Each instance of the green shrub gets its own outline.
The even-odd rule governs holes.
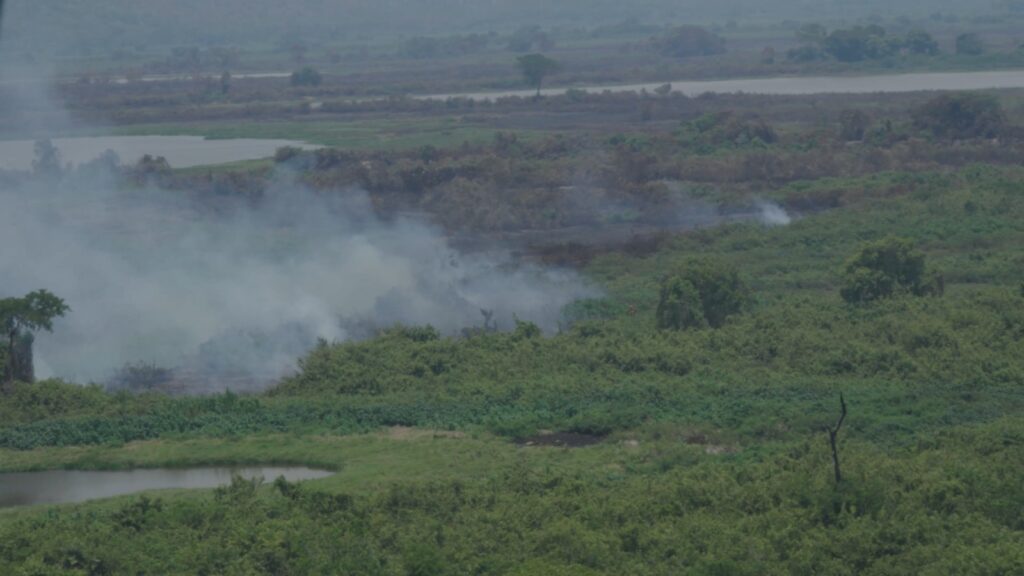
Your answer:
[[[926,274],[925,255],[914,248],[913,244],[910,240],[892,237],[864,245],[856,254],[847,261],[844,271],[844,287],[840,290],[843,299],[851,303],[870,302],[903,293],[919,296],[941,292],[942,281],[937,277],[930,282]]]
[[[1006,118],[999,101],[990,95],[969,93],[963,94],[945,94],[935,97],[912,111],[914,125],[918,128],[929,132],[938,137],[952,139],[989,138],[996,137],[1004,131],[1006,126]]]
[[[956,50],[956,54],[974,56],[983,54],[986,50],[984,43],[978,34],[974,33],[966,33],[958,36],[955,42]]]
[[[681,270],[663,280],[656,315],[658,328],[676,330],[707,327],[718,328],[724,325],[728,317],[741,312],[749,305],[751,298],[749,290],[735,269],[710,260],[693,259],[686,263]]]
[[[318,71],[311,67],[305,67],[300,70],[293,72],[290,78],[291,85],[297,87],[313,87],[320,86],[323,80],[322,76]]]

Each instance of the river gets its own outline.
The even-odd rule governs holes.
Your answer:
[[[220,164],[271,157],[278,148],[289,146],[310,149],[317,147],[296,141],[269,139],[230,139],[210,140],[196,136],[105,136],[95,137],[56,138],[51,141],[59,151],[62,163],[77,165],[96,159],[107,150],[113,150],[124,164],[132,164],[146,154],[164,157],[174,169]],[[35,156],[35,140],[0,140],[0,170],[30,170]]]
[[[916,73],[855,76],[804,76],[698,81],[668,81],[637,84],[546,88],[540,93],[550,96],[564,94],[567,89],[573,88],[593,93],[611,92],[616,93],[647,91],[651,92],[665,84],[671,84],[673,91],[689,96],[694,96],[706,93],[744,93],[768,95],[783,95],[896,93],[920,91],[938,91],[1024,88],[1024,70],[1004,70],[1000,71]],[[420,99],[433,100],[443,100],[456,97],[481,101],[509,97],[533,97],[535,90],[502,91],[440,94],[415,96]]]
[[[173,489],[209,489],[230,483],[233,475],[237,474],[245,478],[261,477],[270,482],[281,475],[291,482],[328,477],[333,473],[305,468],[264,467],[242,468],[150,469],[123,471],[75,471],[63,470],[23,473],[10,473],[0,474],[0,508],[29,505],[83,502],[89,500],[125,495],[150,490]]]

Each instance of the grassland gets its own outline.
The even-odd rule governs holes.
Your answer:
[[[38,573],[105,573],[626,574],[1010,574],[1024,568],[1019,464],[1024,456],[1024,366],[1020,352],[1024,330],[1020,245],[1024,240],[1020,168],[973,166],[951,174],[904,176],[902,193],[858,202],[780,227],[734,225],[679,235],[649,256],[610,254],[592,260],[585,273],[606,291],[604,299],[575,306],[564,333],[544,337],[521,325],[511,332],[448,340],[421,330],[395,329],[369,341],[321,346],[304,359],[301,371],[264,396],[185,399],[110,394],[51,382],[22,387],[3,399],[0,462],[5,470],[271,463],[312,465],[338,471],[335,476],[298,487],[283,482],[261,486],[241,481],[212,494],[172,492],[86,504],[16,510],[0,513],[0,568]],[[652,327],[660,278],[697,254],[741,269],[757,299],[752,309],[719,328],[666,333]],[[943,297],[903,297],[868,305],[847,305],[838,295],[842,262],[863,242],[896,234],[911,239],[946,280]],[[845,478],[835,485],[825,426],[835,423],[841,391],[851,410],[839,444]],[[582,433],[603,440],[594,446],[572,449],[521,445],[521,440],[548,431]],[[879,184],[876,176],[781,189],[778,197]]]
[[[495,44],[484,54],[425,61],[394,57],[397,46],[374,46],[368,54],[346,54],[332,64],[323,45],[309,60],[329,73],[324,87],[295,89],[282,80],[238,82],[227,93],[202,78],[165,87],[80,84],[61,88],[84,116],[113,121],[116,134],[291,139],[330,147],[298,179],[324,193],[360,185],[380,210],[431,212],[447,232],[540,231],[578,225],[599,236],[608,214],[567,209],[605,204],[652,221],[677,209],[664,192],[669,181],[715,209],[764,199],[802,213],[785,227],[746,222],[662,234],[638,248],[557,246],[602,295],[566,308],[557,334],[542,334],[526,322],[449,338],[424,327],[392,327],[365,341],[321,344],[302,359],[299,370],[263,394],[175,398],[156,393],[129,394],[57,381],[18,384],[0,396],[0,472],[272,464],[320,467],[336,474],[304,484],[243,481],[212,491],[164,491],[84,503],[0,510],[0,574],[224,574],[511,575],[1024,574],[1024,353],[1024,207],[1020,94],[1000,94],[1007,125],[998,140],[977,133],[941,138],[912,117],[929,95],[764,97],[729,95],[689,98],[647,95],[563,96],[479,106],[459,102],[355,101],[358,96],[517,85],[510,53]],[[559,82],[621,81],[721,75],[981,68],[1021,63],[1005,22],[982,27],[1000,39],[999,52],[983,56],[898,57],[861,64],[761,62],[763,45],[793,43],[790,29],[744,27],[724,33],[741,49],[725,57],[676,61],[650,55],[644,35],[565,37],[554,55],[570,66]],[[753,296],[747,307],[718,328],[659,330],[655,322],[663,280],[688,266],[694,256],[737,270]],[[855,305],[842,299],[843,265],[864,243],[895,236],[913,242],[945,289],[939,295],[903,295]],[[261,180],[276,164],[262,160],[165,174],[122,173],[128,182],[258,200]],[[837,444],[844,477],[836,482],[827,432],[838,418],[840,393],[850,408]],[[867,112],[865,134],[851,141],[839,135],[839,119],[852,108]],[[544,446],[557,433],[585,436],[589,445],[576,448]],[[262,45],[253,55],[259,65],[288,63],[287,55]],[[963,27],[959,21],[940,30],[944,46]],[[559,202],[579,184],[588,202]]]

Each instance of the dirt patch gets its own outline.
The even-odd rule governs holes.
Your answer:
[[[385,434],[386,437],[393,440],[412,440],[424,438],[459,438],[464,437],[464,433],[453,431],[446,431],[416,428],[400,426],[395,426],[388,429]]]
[[[688,435],[684,437],[684,442],[689,445],[704,445],[708,443],[708,439],[705,434],[698,433],[694,433]]]
[[[517,445],[521,447],[554,447],[577,448],[589,446],[598,444],[604,441],[605,436],[563,432],[564,433],[553,433],[541,434],[521,439],[517,441]]]
[[[705,454],[712,455],[732,454],[739,451],[738,447],[730,445],[713,443],[705,434],[699,433],[694,433],[684,436],[683,440],[687,445],[696,446],[703,446]]]

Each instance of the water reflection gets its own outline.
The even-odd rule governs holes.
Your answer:
[[[93,499],[106,498],[149,490],[168,489],[208,489],[230,483],[233,473],[248,478],[262,477],[269,481],[281,476],[292,482],[327,477],[331,472],[298,467],[249,467],[241,468],[153,469],[121,471],[72,471],[62,470],[41,472],[0,474],[0,508],[27,505],[81,502]]]
[[[690,96],[695,96],[706,93],[741,93],[769,95],[852,94],[892,93],[924,91],[1007,89],[1024,88],[1024,70],[1004,70],[1000,71],[892,74],[859,76],[805,76],[696,81],[689,80],[622,85],[582,86],[576,88],[593,93],[611,92],[616,93],[648,91],[653,92],[661,85],[670,83],[674,91]],[[422,99],[443,100],[455,97],[476,100],[493,100],[504,97],[517,97],[526,98],[534,96],[534,90],[513,90],[511,91],[438,94],[417,97]],[[567,87],[543,89],[542,94],[550,96],[564,94]]]
[[[103,137],[86,137],[56,138],[51,141],[59,151],[62,164],[79,165],[96,159],[109,149],[115,152],[124,164],[133,164],[146,154],[156,157],[165,157],[172,168],[184,168],[220,164],[272,157],[278,148],[289,146],[310,149],[318,147],[296,141],[271,139],[232,139],[210,140],[196,136],[107,136]],[[30,170],[35,156],[35,140],[10,140],[0,142],[0,170]]]

